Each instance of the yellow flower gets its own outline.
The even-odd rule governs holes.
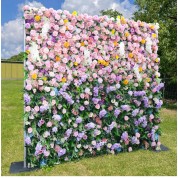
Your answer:
[[[129,56],[131,58],[133,58],[133,53],[129,53],[128,57]]]
[[[106,62],[106,60],[104,66],[108,66],[109,64],[109,62]]]
[[[64,45],[65,48],[67,48],[71,45],[70,44],[69,42],[65,42]]]
[[[64,83],[66,82],[66,78],[64,77],[60,80]]]
[[[124,85],[127,85],[129,82],[126,78],[123,82]]]
[[[122,18],[118,15],[117,18],[118,19]]]
[[[119,56],[117,55],[114,57],[117,59],[119,59]]]
[[[150,27],[153,31],[155,27],[156,26],[152,25]]]
[[[131,34],[129,32],[125,32],[125,37],[127,37]]]
[[[36,80],[35,79],[37,78],[37,74],[35,73],[32,74],[32,79]]]
[[[41,20],[41,17],[38,15],[35,16],[35,21],[37,21],[37,22]]]
[[[45,77],[41,78],[45,81],[47,80],[47,77]]]
[[[76,16],[78,14],[77,11],[73,11],[72,14],[74,16]]]
[[[159,58],[156,58],[155,61],[156,62],[158,63],[160,60]]]
[[[69,30],[68,27],[69,26],[66,26],[66,30]]]
[[[85,43],[83,42],[79,43],[82,45],[80,46],[85,46]]]
[[[112,29],[111,33],[114,34],[115,34],[115,29]]]
[[[27,52],[25,53],[30,54],[30,51],[28,50],[25,51]]]
[[[75,64],[73,65],[78,66],[78,63],[76,62],[73,63]]]
[[[56,56],[55,59],[56,61],[60,61],[60,57],[58,56]]]
[[[143,71],[142,67],[139,67],[139,72],[142,72]]]
[[[157,36],[154,32],[152,35],[153,38],[156,38]]]
[[[150,78],[146,78],[146,81],[149,82],[152,80]]]
[[[122,15],[121,19],[121,23],[124,24],[126,23],[126,21],[124,17]]]
[[[65,19],[64,22],[65,24],[68,23],[68,19]]]
[[[118,44],[115,40],[114,42],[114,46],[117,46]]]
[[[143,44],[145,44],[146,40],[142,39],[141,42]]]

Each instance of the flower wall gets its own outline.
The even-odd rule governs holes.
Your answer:
[[[159,109],[162,104],[160,89],[164,86],[159,79],[160,75],[158,71],[159,59],[157,54],[158,46],[158,24],[150,24],[139,21],[128,20],[123,17],[117,17],[117,19],[108,18],[107,16],[90,16],[86,14],[79,14],[75,11],[71,14],[67,11],[42,8],[38,9],[25,6],[24,11],[26,41],[25,84],[25,91],[24,95],[25,105],[25,140],[27,151],[27,163],[32,166],[38,166],[51,165],[62,162],[89,156],[107,153],[117,153],[125,151],[130,151],[142,148],[145,149],[155,149],[160,146],[159,136],[160,134],[159,122],[160,124]]]

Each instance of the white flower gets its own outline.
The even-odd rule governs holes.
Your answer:
[[[120,83],[116,84],[116,88],[119,89],[120,88],[120,84],[118,84]]]
[[[50,23],[48,19],[49,18],[44,18],[44,24],[42,28],[41,38],[42,36],[42,38],[46,38],[47,36],[47,34],[50,28]]]
[[[142,78],[139,72],[139,68],[137,64],[135,64],[133,68],[134,72],[136,75],[138,81],[142,81]]]
[[[151,50],[152,42],[151,40],[148,36],[146,39],[146,51],[150,53],[152,53],[152,48]]]
[[[94,145],[96,145],[96,141],[92,141],[92,145],[96,146]]]
[[[51,91],[50,90],[50,87],[46,87],[43,89],[47,92]]]
[[[81,144],[79,144],[78,143],[77,148],[81,148]]]
[[[31,56],[33,62],[40,61],[39,50],[38,51],[38,46],[34,41],[33,43],[32,41],[31,46],[29,49]]]
[[[112,144],[110,143],[108,143],[107,146],[109,148],[111,148]]]
[[[119,54],[121,57],[125,57],[125,45],[122,41],[119,45]]]

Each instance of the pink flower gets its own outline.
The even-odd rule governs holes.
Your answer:
[[[47,127],[52,127],[52,122],[49,121],[47,124]]]
[[[31,84],[27,84],[25,88],[26,90],[30,91],[32,89],[32,85]]]
[[[31,107],[29,106],[28,105],[25,109],[26,112],[30,112],[31,111]]]
[[[50,152],[45,150],[43,153],[45,157],[48,157],[50,154]]]
[[[140,136],[140,134],[138,132],[135,134],[138,139]]]
[[[124,116],[124,120],[127,121],[129,120],[129,117],[128,116]]]
[[[96,104],[95,107],[96,109],[100,109],[100,105],[98,104]]]
[[[28,133],[32,133],[33,130],[30,126],[28,129]]]
[[[53,36],[57,36],[58,34],[57,30],[56,32],[55,30],[53,33]]]
[[[35,106],[34,108],[35,112],[38,112],[39,110],[39,106]]]

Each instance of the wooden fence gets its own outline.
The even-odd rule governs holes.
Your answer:
[[[1,79],[4,80],[19,80],[24,78],[24,69],[23,62],[13,62],[1,61]]]

